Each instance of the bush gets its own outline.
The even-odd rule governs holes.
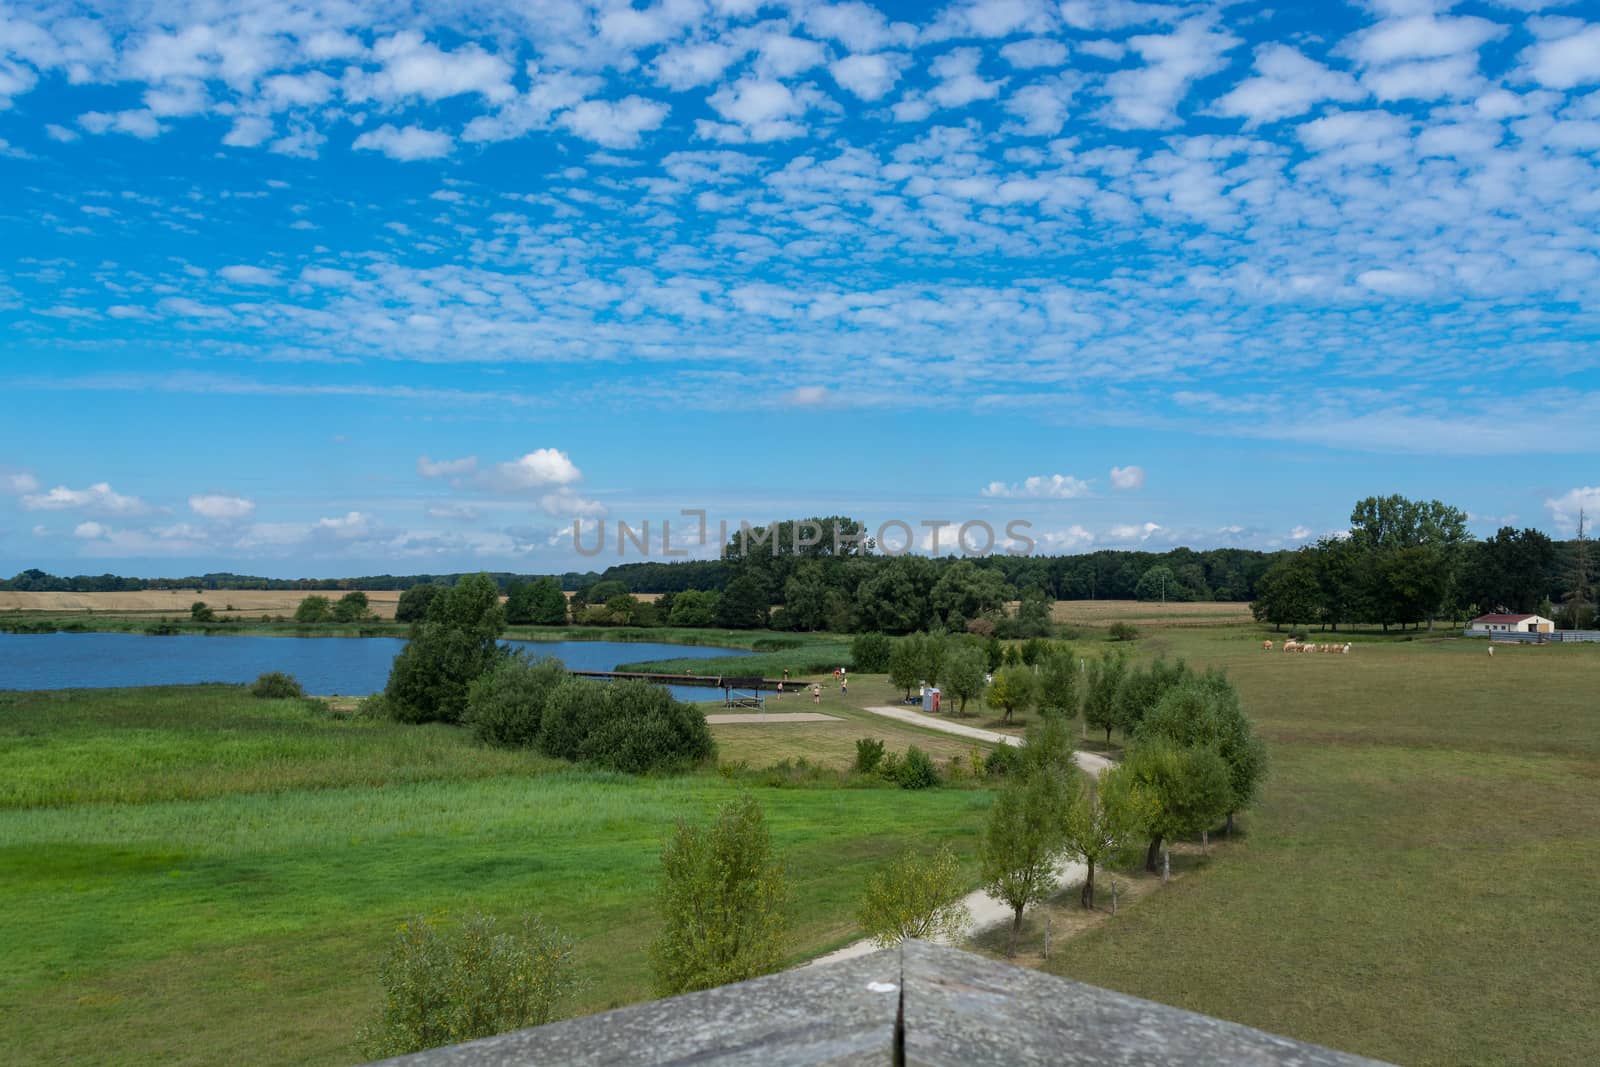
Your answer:
[[[907,751],[904,760],[899,767],[896,780],[902,789],[919,789],[937,786],[941,781],[932,757],[916,746],[912,744]]]
[[[863,633],[853,639],[851,647],[853,670],[862,673],[886,673],[889,669],[889,665],[893,644],[890,638],[880,633]]]
[[[459,722],[466,706],[468,690],[472,682],[492,669],[507,653],[497,642],[504,625],[497,584],[482,573],[462,579],[432,604],[426,619],[412,625],[407,645],[395,659],[385,689],[391,713],[402,722]]]
[[[877,945],[888,948],[909,938],[953,940],[959,938],[971,923],[971,912],[962,901],[966,884],[959,860],[946,843],[931,854],[921,854],[909,849],[890,865],[877,871],[870,877],[858,910],[858,920]]]
[[[860,773],[870,775],[877,769],[883,758],[885,746],[883,740],[871,738],[861,738],[856,741],[856,751],[855,770]]]
[[[311,595],[304,598],[297,607],[294,618],[297,623],[304,624],[317,624],[327,621],[332,613],[332,603],[327,596]]]
[[[213,609],[208,606],[204,601],[195,601],[191,607],[191,622],[208,623],[215,622],[217,617]]]
[[[1130,641],[1138,639],[1140,633],[1137,627],[1125,621],[1120,621],[1112,624],[1108,630],[1111,641]]]
[[[1023,770],[1024,758],[1020,748],[1010,745],[999,745],[988,753],[984,761],[984,772],[986,776],[999,776],[1006,777],[1014,775]]]
[[[344,595],[330,610],[333,621],[346,624],[360,622],[371,617],[369,601],[365,593],[360,591],[353,591]]]
[[[898,782],[902,760],[899,754],[892,752],[885,752],[882,757],[877,768],[879,776],[888,782]]]
[[[250,690],[253,696],[259,699],[296,699],[304,697],[303,686],[291,675],[280,672],[268,672],[259,676],[251,686]]]
[[[681,821],[662,853],[662,877],[656,894],[663,927],[649,949],[656,993],[663,996],[709,988],[779,970],[787,947],[789,887],[781,862],[775,856],[761,806],[748,793],[721,806],[713,823],[705,828]]]
[[[384,1003],[376,1022],[362,1030],[359,1038],[368,1056],[385,1058],[553,1022],[578,989],[570,942],[534,917],[525,916],[517,926],[503,925],[491,916],[471,914],[454,923],[421,918],[403,924],[380,970],[379,980],[384,990]]]
[[[634,774],[680,770],[713,759],[716,749],[701,709],[674,699],[667,689],[641,681],[598,684],[567,678],[552,689],[546,702],[537,741],[540,751],[550,756],[588,763],[608,769]]]
[[[802,647],[804,642],[796,639],[776,638],[762,638],[753,642],[751,646],[752,651],[759,652],[770,652],[783,651]]]
[[[558,659],[548,657],[531,660],[519,654],[505,659],[470,685],[463,720],[482,741],[500,747],[531,747],[536,743],[546,702],[553,690],[569,678],[565,665]]]

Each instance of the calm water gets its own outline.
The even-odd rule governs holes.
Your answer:
[[[155,636],[104,633],[0,634],[0,690],[127,687],[217,682],[245,683],[270,670],[293,674],[310,694],[365,695],[383,689],[393,659],[406,642],[398,638],[315,638],[187,635]],[[507,642],[537,655],[553,655],[575,670],[612,670],[620,663],[669,658],[700,658],[748,654],[740,650],[639,642],[584,641],[580,642]],[[721,695],[718,690],[673,687],[679,699],[702,700]]]

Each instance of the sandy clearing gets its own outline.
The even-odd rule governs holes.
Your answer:
[[[727,714],[709,714],[705,716],[707,723],[712,725],[731,724],[754,724],[844,721],[838,717],[820,713],[731,713]]]
[[[301,601],[309,595],[320,595],[335,601],[348,590],[319,591],[285,590],[209,590],[198,593],[191,589],[120,592],[28,592],[0,591],[0,611],[16,610],[50,612],[106,612],[177,616],[187,616],[193,602],[203,601],[216,612],[232,616],[257,616],[264,614],[292,616]],[[392,618],[400,596],[399,590],[366,591],[371,611],[380,618]]]

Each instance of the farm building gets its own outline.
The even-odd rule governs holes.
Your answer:
[[[1554,625],[1552,620],[1533,614],[1506,614],[1490,613],[1471,619],[1465,632],[1469,635],[1489,635],[1501,633],[1525,633],[1530,634],[1553,633]]]

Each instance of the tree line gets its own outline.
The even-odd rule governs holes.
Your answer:
[[[1416,501],[1398,495],[1366,498],[1354,505],[1347,533],[1326,537],[1276,561],[1261,579],[1251,608],[1256,618],[1280,628],[1317,625],[1336,630],[1342,625],[1431,626],[1440,618],[1455,621],[1490,612],[1538,613],[1569,627],[1591,626],[1594,614],[1587,538],[1581,528],[1576,539],[1560,544],[1534,528],[1503,527],[1481,541],[1467,533],[1465,512],[1437,500]]]

